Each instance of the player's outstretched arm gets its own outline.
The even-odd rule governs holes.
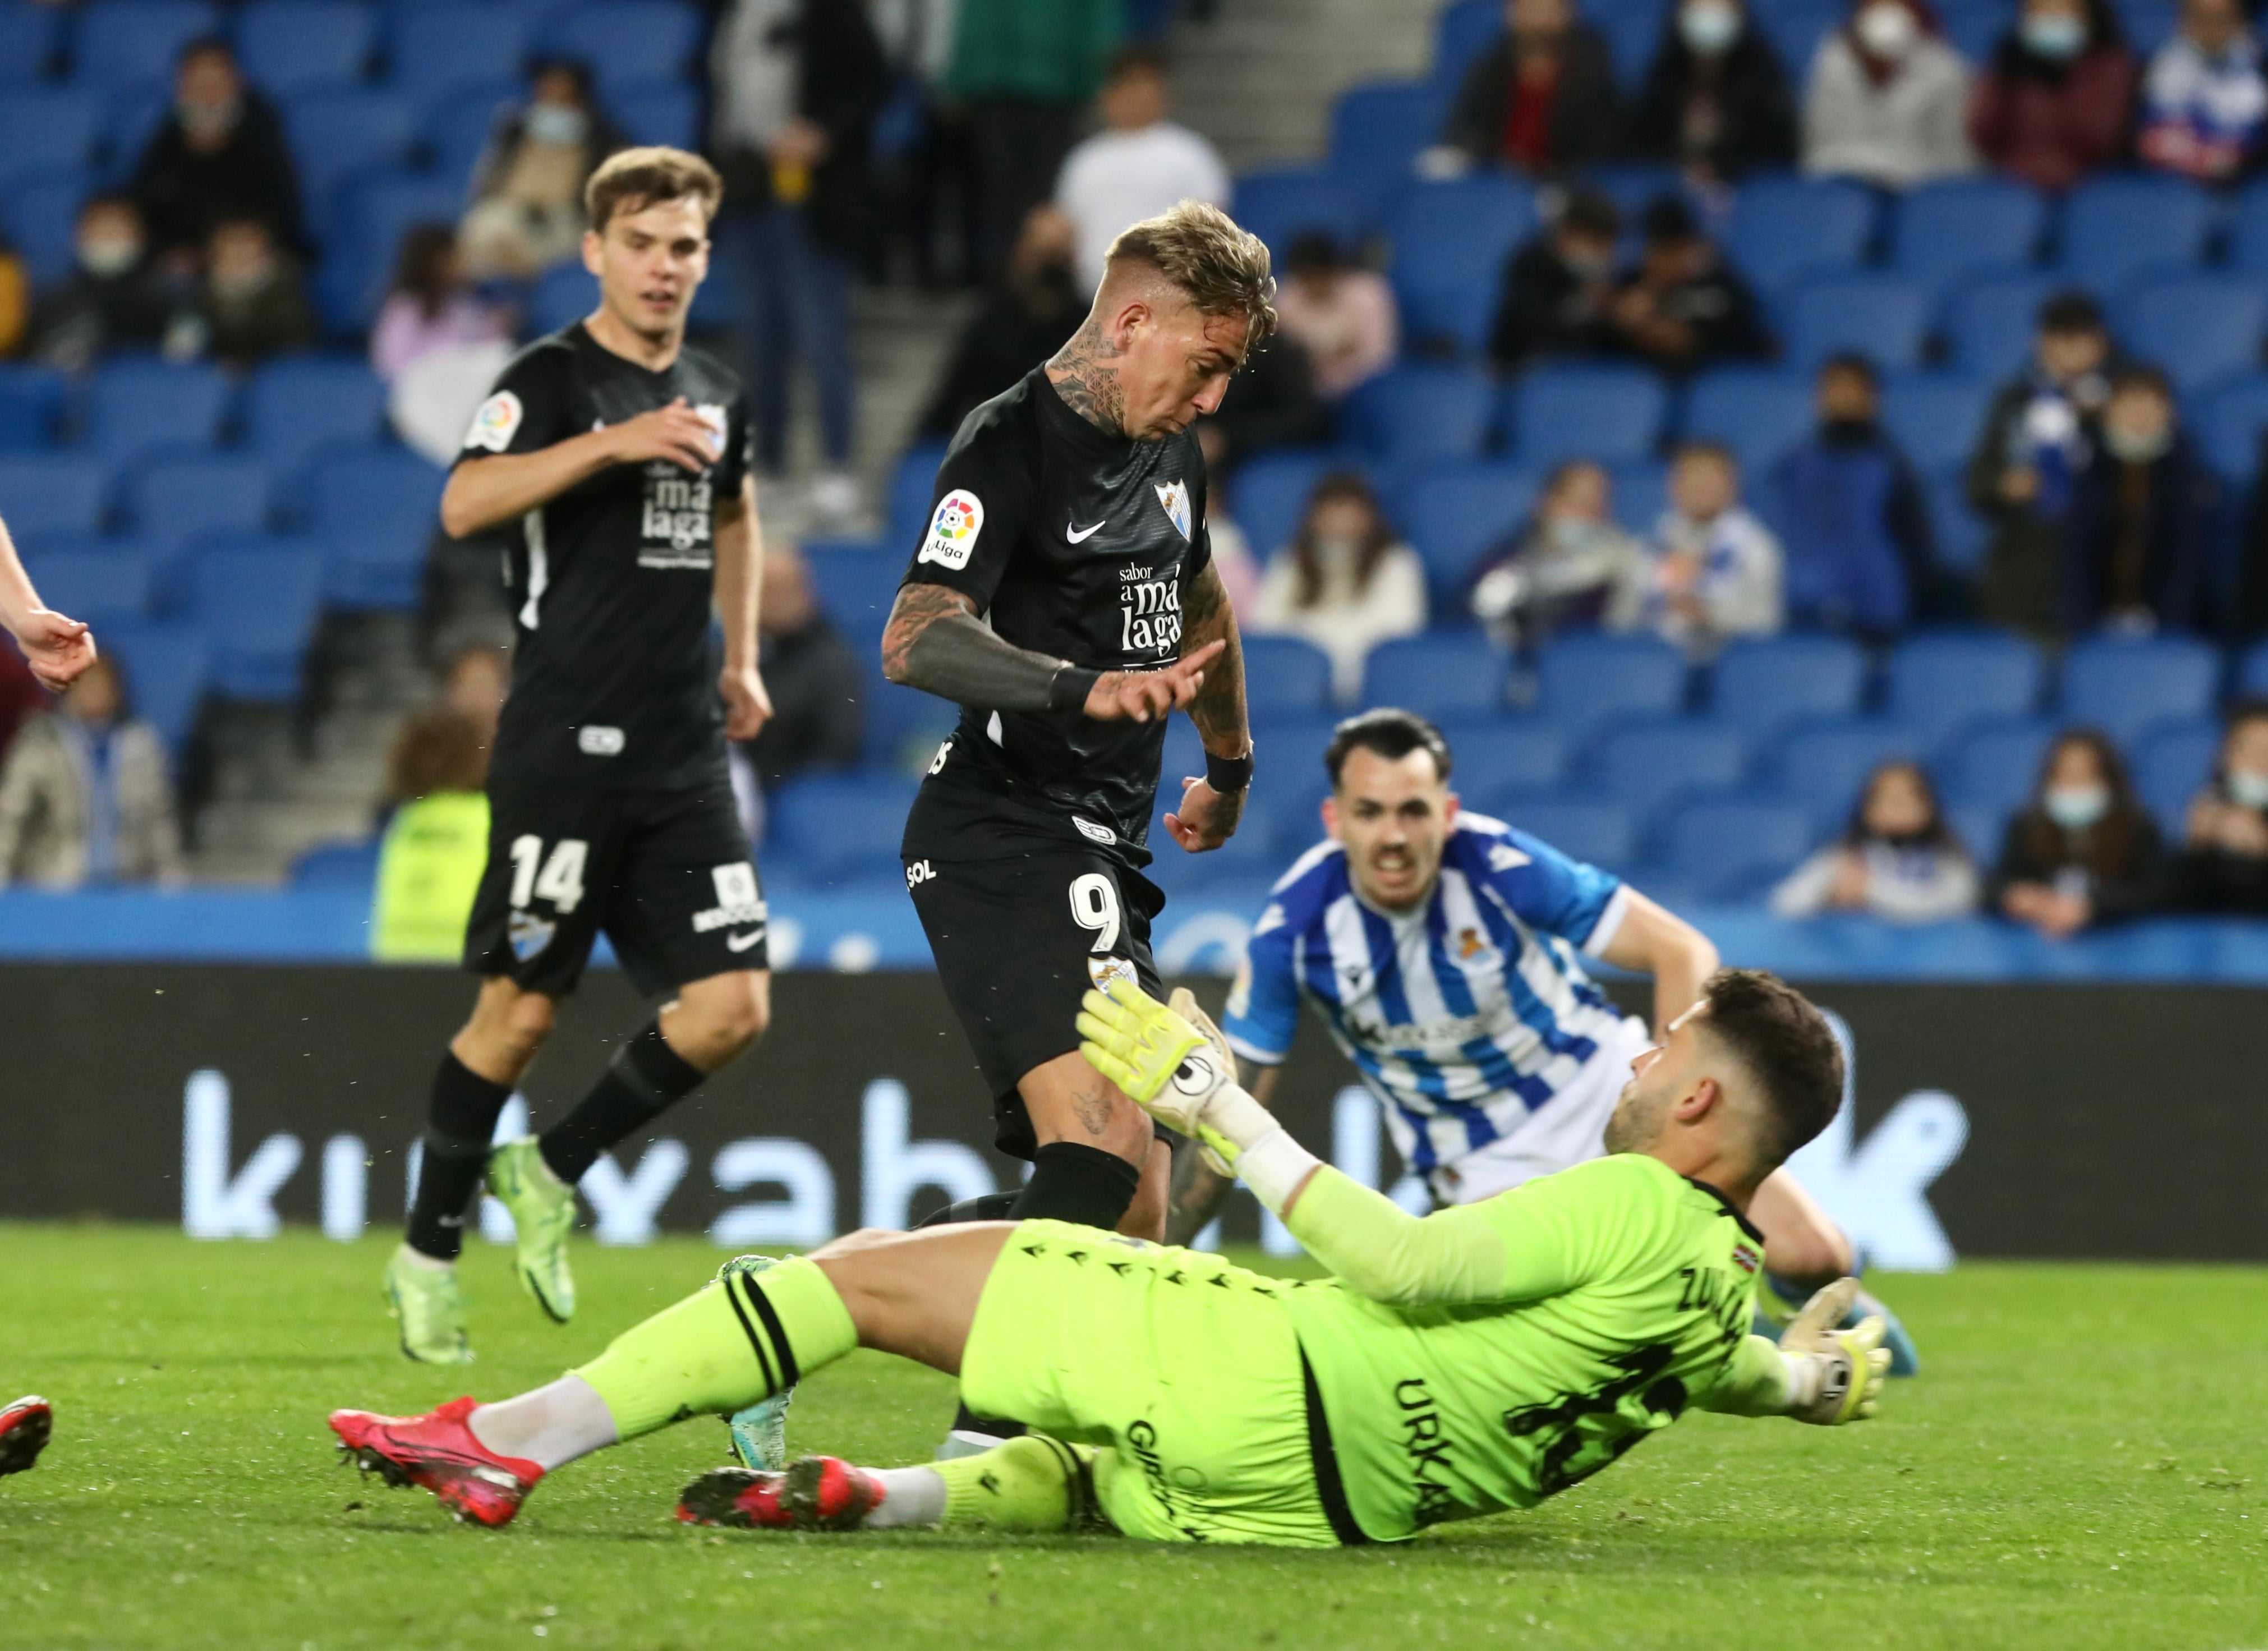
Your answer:
[[[1626,909],[1621,923],[1600,954],[1614,966],[1652,976],[1655,984],[1655,1033],[1659,1036],[1700,998],[1702,985],[1721,963],[1717,948],[1699,930],[1635,889],[1625,888]]]
[[[17,640],[36,678],[52,691],[62,692],[95,660],[96,647],[88,626],[48,609],[39,597],[21,564],[4,524],[0,524],[0,623]]]
[[[1237,829],[1248,792],[1253,745],[1249,732],[1241,639],[1233,611],[1216,567],[1209,564],[1191,582],[1185,604],[1184,645],[1197,651],[1218,642],[1220,651],[1204,672],[1201,685],[1189,704],[1188,712],[1199,732],[1208,759],[1205,777],[1184,779],[1184,792],[1178,808],[1164,818],[1169,834],[1186,851],[1199,852],[1221,846]]]
[[[1754,1416],[1783,1416],[1819,1426],[1838,1426],[1874,1416],[1892,1356],[1881,1345],[1886,1323],[1875,1315],[1853,1326],[1842,1328],[1859,1290],[1856,1279],[1845,1278],[1816,1292],[1776,1345],[1762,1336],[1746,1337],[1724,1379],[1700,1400],[1702,1407],[1724,1413]]]
[[[461,538],[510,521],[613,465],[658,460],[674,463],[695,475],[718,461],[718,435],[681,399],[617,424],[580,434],[532,453],[500,454],[462,461],[452,471],[439,507],[443,527],[453,537]]]

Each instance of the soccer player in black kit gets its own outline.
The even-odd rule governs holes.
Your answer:
[[[515,1218],[521,1284],[555,1321],[566,1322],[576,1306],[565,1243],[575,1220],[574,1185],[604,1149],[637,1132],[756,1039],[770,1017],[766,907],[728,786],[725,740],[754,736],[770,711],[756,664],[760,539],[747,459],[747,409],[736,375],[683,343],[687,311],[703,276],[721,184],[705,160],[677,150],[644,147],[615,153],[588,181],[584,263],[600,281],[598,309],[517,355],[475,417],[441,503],[443,526],[457,537],[510,524],[507,575],[517,628],[512,681],[491,757],[490,857],[468,926],[464,962],[482,979],[475,1007],[436,1072],[414,1206],[385,1283],[409,1357],[448,1364],[471,1359],[455,1270],[465,1216],[483,1180]],[[573,989],[600,930],[640,990],[672,999],[626,1043],[585,1098],[540,1138],[490,1146],[500,1110],[551,1030],[555,1002]],[[710,643],[712,607],[725,632],[721,668]]]
[[[1022,1190],[954,1206],[942,1220],[1057,1218],[1154,1239],[1163,1237],[1169,1156],[1146,1115],[1079,1056],[1074,1022],[1082,993],[1117,975],[1159,991],[1148,937],[1164,896],[1142,873],[1167,715],[1186,709],[1207,750],[1206,775],[1189,778],[1167,828],[1185,851],[1216,849],[1236,829],[1253,770],[1239,640],[1204,526],[1207,480],[1191,424],[1218,407],[1231,376],[1275,324],[1267,250],[1217,209],[1188,202],[1120,235],[1087,318],[1052,360],[967,416],[938,472],[932,518],[902,583],[882,642],[885,675],[958,702],[962,714],[917,796],[902,843],[907,880],[949,998],[995,1099],[996,1144],[1035,1166]],[[982,1444],[999,1430],[962,1412],[946,1450]]]

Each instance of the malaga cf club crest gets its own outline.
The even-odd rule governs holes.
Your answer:
[[[981,500],[968,490],[954,489],[939,503],[927,538],[917,561],[937,564],[954,571],[967,568],[984,518]]]
[[[1191,513],[1188,490],[1183,481],[1177,480],[1167,483],[1153,483],[1154,490],[1171,522],[1185,540],[1190,538],[1192,531]]]

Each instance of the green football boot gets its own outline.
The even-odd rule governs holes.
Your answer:
[[[382,1285],[391,1316],[399,1321],[401,1346],[405,1356],[416,1361],[447,1365],[468,1364],[474,1360],[466,1330],[466,1315],[455,1266],[429,1267],[409,1258],[406,1245],[397,1248],[383,1275]]]
[[[784,1418],[794,1390],[791,1389],[737,1411],[726,1419],[733,1450],[744,1469],[778,1473],[787,1466]],[[719,1268],[719,1280],[738,1273],[760,1273],[777,1264],[778,1259],[756,1253],[734,1257]]]
[[[576,1293],[567,1258],[567,1242],[578,1218],[574,1189],[560,1181],[541,1157],[535,1138],[525,1137],[497,1147],[488,1160],[486,1184],[511,1214],[517,1232],[515,1269],[525,1290],[554,1322],[566,1323],[576,1310]]]

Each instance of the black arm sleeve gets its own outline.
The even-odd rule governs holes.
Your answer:
[[[980,621],[967,613],[951,613],[932,620],[920,632],[906,652],[907,684],[966,705],[983,709],[1017,711],[1079,709],[1101,674],[1007,644]]]

